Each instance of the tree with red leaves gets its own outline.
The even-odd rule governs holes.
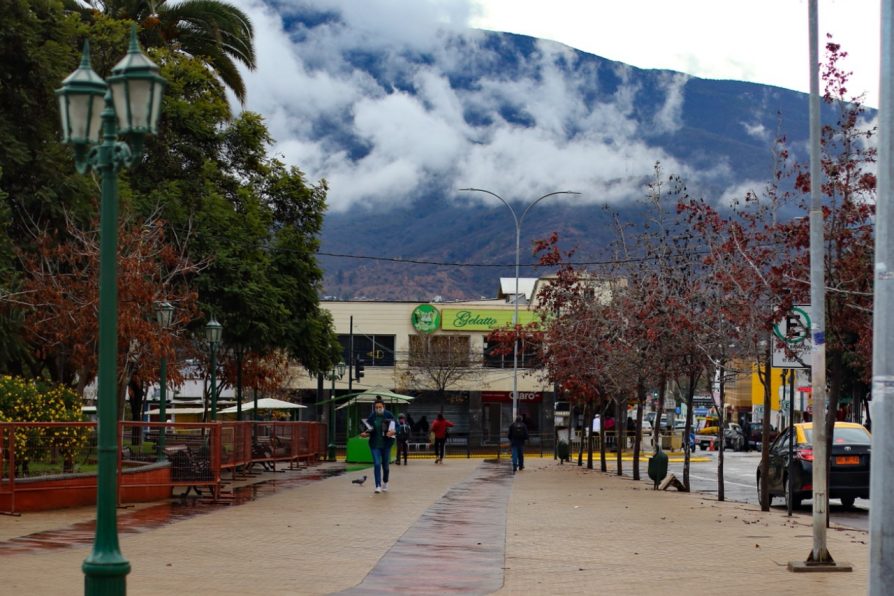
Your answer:
[[[191,353],[192,347],[185,333],[185,326],[198,316],[195,291],[190,288],[189,281],[205,265],[189,261],[182,243],[167,241],[163,222],[154,216],[138,224],[122,222],[119,228],[118,317],[119,339],[118,353],[119,415],[124,406],[125,387],[130,396],[132,418],[139,421],[146,388],[158,378],[160,358]],[[49,234],[41,234],[35,239],[36,251],[21,255],[26,275],[22,297],[32,314],[25,319],[26,336],[33,346],[38,359],[34,364],[34,376],[44,373],[57,382],[76,387],[79,393],[97,377],[99,235],[97,229],[84,230],[68,223],[69,240],[59,243]],[[174,320],[170,328],[163,333],[156,324],[155,304],[164,300],[175,306]],[[179,370],[175,366],[170,379],[174,383],[179,381]]]

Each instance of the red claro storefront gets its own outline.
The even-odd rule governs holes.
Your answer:
[[[501,436],[505,436],[507,429],[512,420],[512,391],[481,391],[483,443],[492,444],[498,442]],[[543,427],[542,414],[543,392],[519,392],[517,408],[518,414],[522,416],[532,437],[540,432]]]

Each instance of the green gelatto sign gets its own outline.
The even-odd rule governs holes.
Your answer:
[[[442,310],[443,321],[441,329],[453,331],[489,331],[512,324],[514,312],[510,310],[482,309],[454,309],[446,308]],[[520,325],[526,325],[532,322],[539,321],[537,314],[530,311],[524,310],[518,312],[518,320]]]
[[[439,328],[441,319],[439,311],[433,306],[429,304],[423,304],[416,307],[411,314],[411,324],[416,331],[422,333],[433,333]]]

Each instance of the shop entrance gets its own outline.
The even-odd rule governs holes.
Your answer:
[[[483,403],[483,443],[488,444],[498,444],[500,440],[501,436],[502,423],[501,418],[501,412],[502,408],[500,403]]]

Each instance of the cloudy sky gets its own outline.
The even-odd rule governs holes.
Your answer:
[[[619,92],[611,104],[590,105],[584,100],[583,81],[568,80],[556,67],[570,52],[558,43],[541,43],[530,76],[508,81],[497,76],[482,80],[474,91],[451,89],[444,71],[461,71],[465,62],[481,57],[476,48],[483,36],[472,27],[528,34],[642,68],[665,68],[700,77],[744,80],[808,91],[807,0],[751,0],[739,3],[711,0],[432,0],[247,0],[242,4],[256,25],[258,69],[245,75],[249,93],[246,108],[264,114],[276,143],[275,151],[288,163],[299,166],[311,180],[327,178],[331,210],[409,203],[435,188],[452,189],[470,186],[490,189],[510,200],[528,201],[547,192],[570,189],[582,192],[580,200],[607,202],[638,194],[655,161],[693,181],[713,173],[692,171],[648,143],[657,127],[672,133],[680,110],[680,91],[686,76],[667,77],[661,118],[644,125],[629,117],[637,89]],[[877,106],[879,0],[820,0],[820,33],[831,32],[850,54],[844,66],[853,71],[851,93],[867,93],[867,104]],[[345,58],[368,48],[383,52],[382,70],[411,77],[415,95],[384,87]],[[283,28],[291,12],[308,8],[340,17],[321,26]],[[531,118],[528,126],[506,121],[499,113],[508,101]],[[433,57],[429,66],[406,60],[407,49]],[[471,110],[487,115],[481,123],[469,123],[464,116]],[[736,166],[718,163],[719,170]]]

